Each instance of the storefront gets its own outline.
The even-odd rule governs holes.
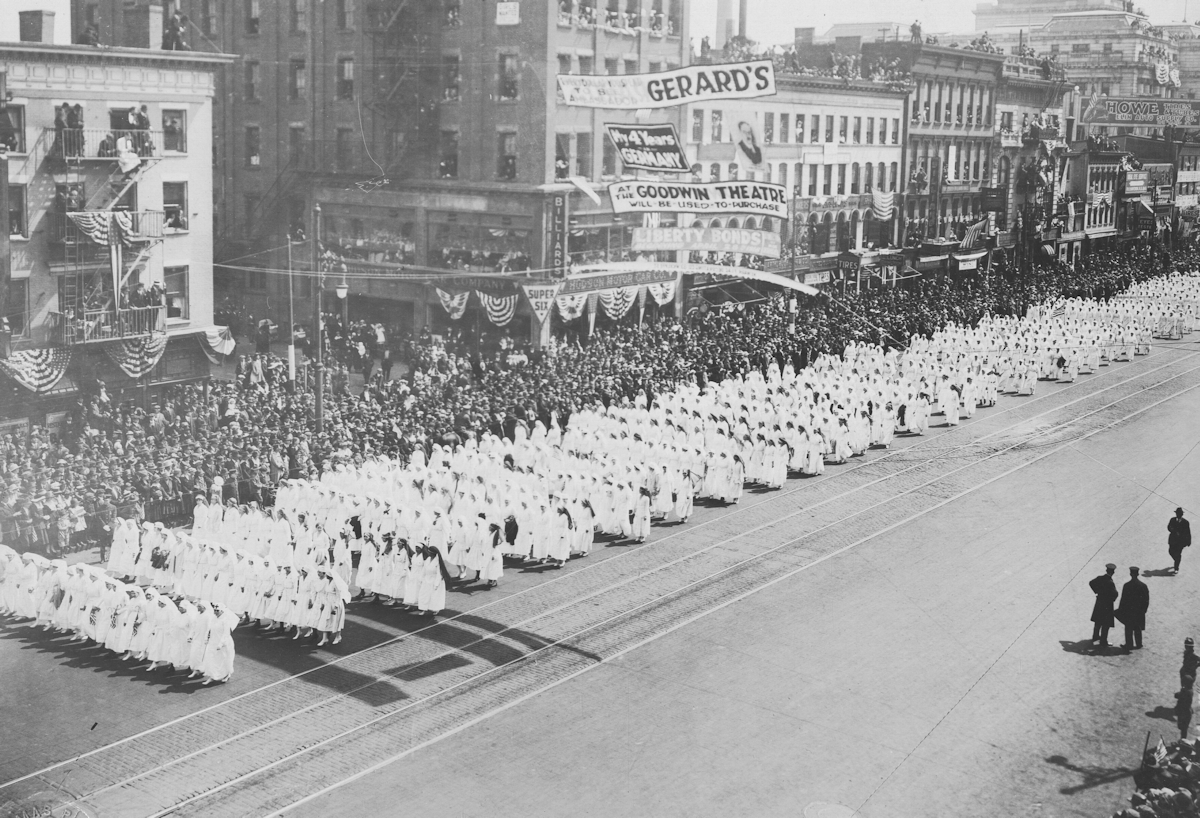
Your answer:
[[[952,263],[952,271],[959,274],[968,275],[974,275],[979,274],[981,265],[985,263],[984,259],[988,252],[987,250],[977,250],[964,253],[955,253],[951,255]]]
[[[480,273],[512,273],[531,269],[540,239],[535,234],[534,218],[530,216],[504,216],[495,214],[434,211],[428,213],[427,253],[429,266]]]

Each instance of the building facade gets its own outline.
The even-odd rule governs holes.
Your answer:
[[[28,42],[0,43],[0,64],[10,96],[0,114],[0,137],[7,145],[11,279],[5,310],[13,330],[12,350],[59,349],[54,360],[71,362],[52,391],[67,401],[101,377],[114,390],[207,377],[209,362],[196,338],[213,328],[212,120],[216,72],[233,60],[225,55],[160,51],[155,48],[97,48]],[[122,341],[131,356],[151,334],[160,340],[165,332],[165,351],[152,344],[158,363],[135,379],[116,364],[121,356],[113,352]],[[0,399],[7,417],[22,417],[32,407],[53,407],[9,379],[0,377]]]

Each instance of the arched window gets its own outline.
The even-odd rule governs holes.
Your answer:
[[[710,223],[709,227],[715,229],[723,227],[721,219],[714,218]]]
[[[866,163],[864,170],[865,172],[863,190],[864,193],[871,193],[873,189],[874,165],[871,163]]]
[[[728,179],[733,180],[738,180],[738,173],[739,169],[737,163],[730,163],[727,168],[728,174]]]
[[[836,248],[840,253],[850,249],[851,239],[849,225],[845,212],[843,211],[838,213],[836,225]]]
[[[848,238],[848,248],[860,249],[858,242],[858,228],[860,221],[860,213],[856,210],[851,213],[850,220]]]
[[[1011,181],[1011,160],[1006,156],[1001,156],[998,164],[997,181],[999,186],[1007,191]]]
[[[795,163],[793,167],[793,187],[796,188],[799,195],[803,195],[804,191],[801,188],[803,184],[803,177],[802,175],[803,163]]]
[[[746,229],[752,230],[757,229],[757,225],[756,221],[753,217],[749,217],[745,219],[743,226]]]
[[[788,186],[788,166],[785,162],[778,165],[778,175],[779,173],[778,183],[786,189],[785,197],[791,198],[791,192]]]
[[[766,163],[764,166],[764,182],[770,183],[773,181],[772,176],[772,164]]]
[[[731,218],[728,223],[727,227],[731,229],[735,229],[739,227],[739,221],[735,218]]]
[[[858,162],[852,164],[851,171],[851,177],[850,194],[859,194],[861,191],[861,168]]]
[[[828,253],[830,249],[830,243],[833,224],[833,216],[831,212],[826,212],[822,220],[818,223],[813,246],[813,252],[819,254]]]
[[[720,163],[712,163],[710,166],[710,181],[720,181]]]
[[[898,163],[892,162],[890,168],[890,181],[888,190],[895,193],[897,189],[898,173]],[[882,162],[881,164],[881,179],[882,177]]]

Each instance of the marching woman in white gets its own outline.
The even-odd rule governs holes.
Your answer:
[[[232,677],[235,654],[235,647],[231,632],[238,626],[238,616],[231,611],[213,605],[206,623],[205,642],[205,650],[200,660],[199,671],[204,678],[203,684],[224,683]]]
[[[495,523],[489,523],[486,534],[484,560],[480,578],[486,581],[488,587],[496,587],[503,576],[503,536],[500,526]]]
[[[434,616],[445,608],[447,584],[451,577],[443,554],[435,546],[429,545],[424,549],[425,553],[421,584],[417,604],[423,615]]]
[[[335,571],[325,568],[318,568],[315,579],[314,588],[316,607],[318,613],[314,620],[314,627],[322,634],[317,646],[323,646],[331,640],[333,645],[340,643],[345,621],[345,606],[350,600],[349,588]]]

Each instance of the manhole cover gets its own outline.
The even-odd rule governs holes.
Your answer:
[[[854,818],[856,812],[851,808],[842,805],[824,802],[813,802],[804,809],[804,818]]]

